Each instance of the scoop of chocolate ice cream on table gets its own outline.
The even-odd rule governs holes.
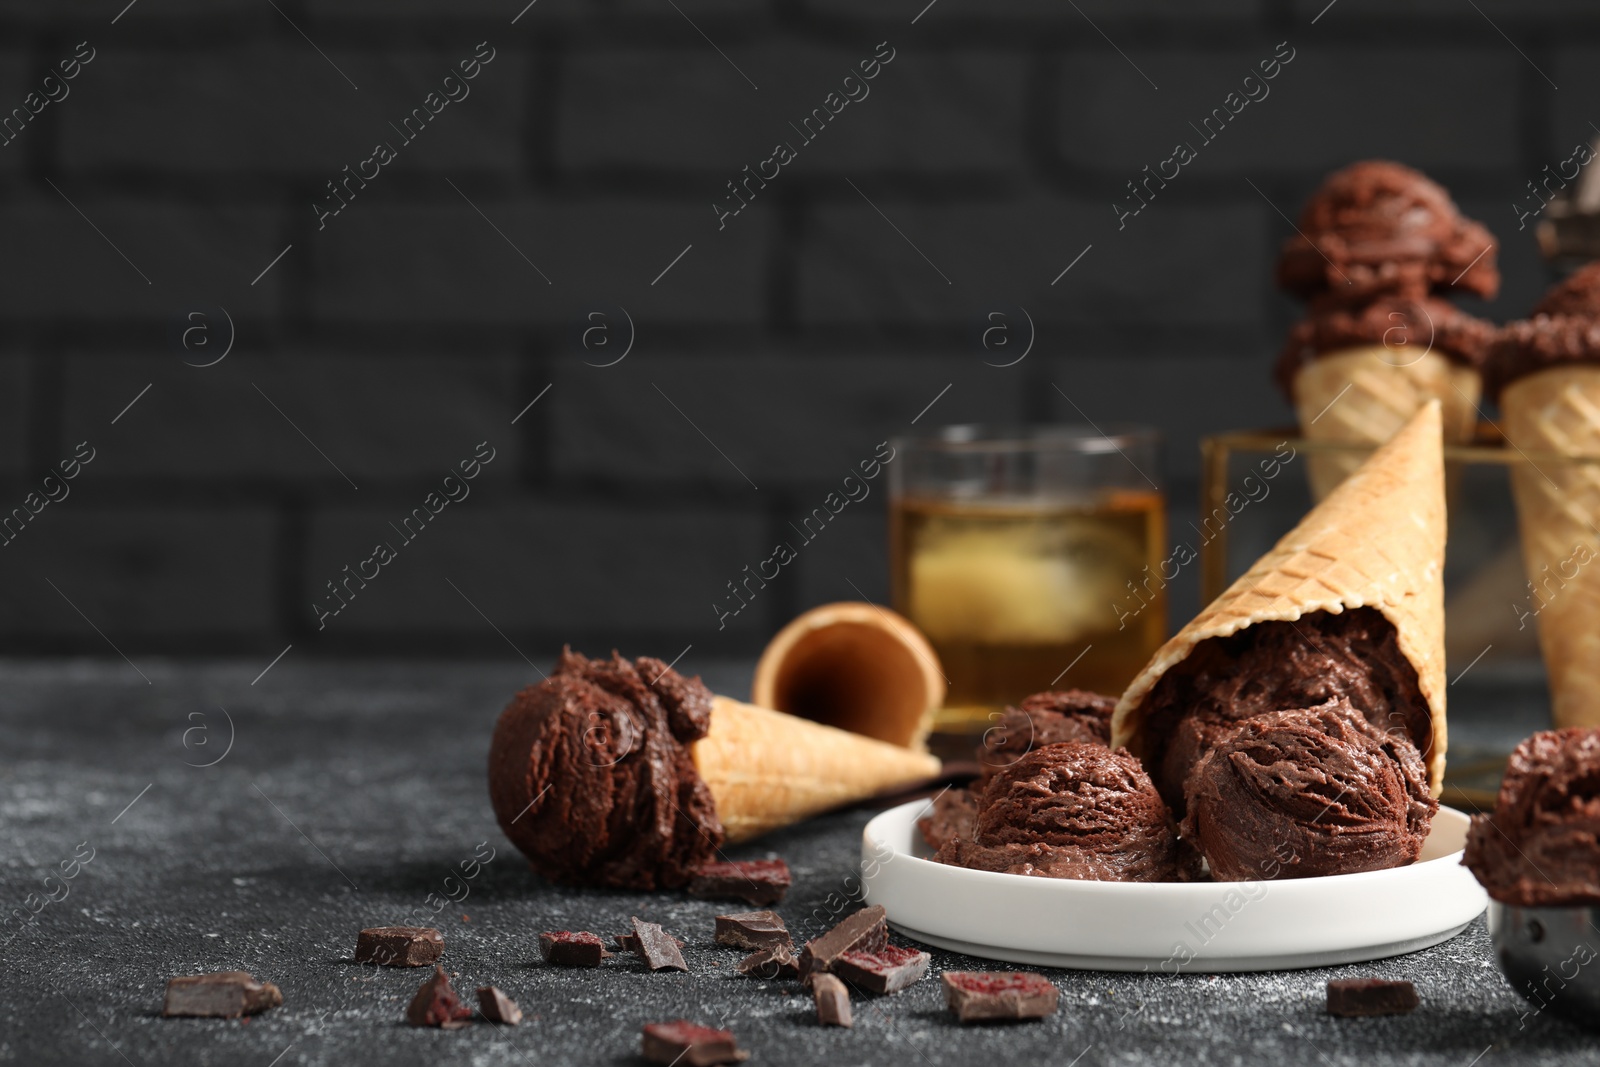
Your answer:
[[[934,777],[941,766],[931,755],[714,695],[696,678],[686,678],[652,657],[593,659],[565,650],[549,678],[518,693],[499,718],[489,752],[489,791],[501,828],[541,875],[564,884],[652,889],[681,887],[727,843],[736,843],[829,809]]]

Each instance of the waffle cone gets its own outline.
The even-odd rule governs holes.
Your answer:
[[[1513,467],[1512,484],[1519,520],[1525,569],[1533,585],[1526,610],[1536,613],[1538,634],[1551,690],[1555,726],[1600,726],[1600,532],[1600,467],[1587,464],[1542,464]],[[1501,399],[1506,437],[1517,448],[1600,457],[1600,369],[1590,365],[1552,368],[1517,380],[1505,389]]]
[[[729,842],[735,844],[837,807],[926,780],[940,774],[941,764],[936,757],[772,710],[716,696],[708,735],[694,744],[693,757],[700,775],[710,789]]]
[[[1469,441],[1475,428],[1477,406],[1482,394],[1482,380],[1478,370],[1458,364],[1431,350],[1416,358],[1379,344],[1349,349],[1315,358],[1300,369],[1293,383],[1296,410],[1303,436],[1311,440],[1377,446],[1390,439],[1432,398],[1440,402],[1444,441],[1453,444]],[[1320,501],[1363,463],[1365,454],[1309,456],[1307,462],[1313,498]]]
[[[1124,745],[1143,756],[1144,701],[1157,681],[1204,640],[1229,635],[1261,621],[1294,621],[1309,613],[1367,607],[1379,610],[1396,628],[1400,652],[1417,672],[1420,691],[1431,711],[1432,739],[1425,756],[1434,795],[1442,788],[1446,745],[1443,592],[1442,578],[1446,524],[1439,405],[1430,401],[1255,565],[1157,651],[1120,699],[1113,718],[1113,747]]]

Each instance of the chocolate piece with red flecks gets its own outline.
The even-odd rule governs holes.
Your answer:
[[[925,976],[931,959],[927,952],[891,945],[887,945],[876,952],[853,951],[842,954],[833,963],[831,971],[853,987],[866,992],[878,994],[892,994],[907,988]]]
[[[281,1005],[283,1001],[280,989],[275,984],[259,982],[247,971],[228,971],[170,978],[167,984],[162,1015],[168,1016],[215,1017],[231,1018],[255,1014]]]
[[[436,965],[434,974],[420,987],[407,1007],[406,1019],[414,1027],[432,1026],[447,1029],[455,1029],[468,1025],[471,1017],[471,1009],[464,1005],[453,988],[446,973]]]
[[[444,947],[442,935],[438,929],[404,926],[391,926],[364,929],[359,932],[355,955],[356,962],[399,967],[419,967],[434,964],[441,957]]]
[[[848,993],[844,983],[835,975],[825,973],[814,976],[812,990],[819,1024],[853,1028],[853,1015]]]
[[[800,955],[800,971],[803,978],[817,972],[830,971],[834,962],[845,953],[854,951],[875,952],[887,946],[886,910],[880,905],[874,905],[851,914],[827,932],[806,943]]]
[[[540,934],[540,951],[545,962],[553,965],[579,967],[598,967],[602,961],[612,955],[604,946],[602,939],[598,935],[585,931],[557,931]]]
[[[792,945],[787,943],[773,943],[764,946],[742,960],[735,966],[740,975],[765,980],[790,979],[799,977],[799,962]]]
[[[792,883],[791,871],[782,859],[772,860],[716,862],[703,865],[694,872],[687,888],[689,895],[704,899],[730,899],[743,900],[756,907],[768,907],[780,902]]]
[[[1023,972],[973,972],[951,971],[942,976],[947,1006],[963,1023],[1038,1019],[1056,1013],[1059,996],[1057,988],[1041,975]]]
[[[631,935],[619,935],[617,940],[627,948],[640,957],[652,972],[665,969],[685,971],[689,970],[680,950],[682,943],[664,931],[660,925],[643,921],[636,917],[632,917],[633,930]]]
[[[481,1014],[489,1022],[507,1025],[518,1025],[523,1017],[521,1010],[515,1002],[496,987],[492,986],[484,986],[476,989]]]
[[[1419,1006],[1419,997],[1412,982],[1362,978],[1358,979],[1332,980],[1327,983],[1327,1012],[1332,1015],[1346,1017],[1378,1016],[1410,1013]]]
[[[749,1057],[749,1052],[739,1049],[732,1031],[715,1029],[686,1020],[678,1020],[669,1022],[646,1024],[642,1032],[641,1052],[645,1059],[663,1065],[681,1064],[685,1067],[710,1067],[743,1061]]]
[[[779,943],[792,945],[792,938],[782,918],[772,911],[766,910],[715,916],[715,940],[719,944],[756,951],[768,944]]]

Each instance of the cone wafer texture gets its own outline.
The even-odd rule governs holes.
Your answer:
[[[1201,642],[1230,635],[1257,623],[1272,621],[1294,622],[1309,614],[1369,607],[1379,611],[1394,628],[1400,653],[1416,673],[1419,692],[1428,706],[1431,731],[1424,754],[1434,794],[1442,787],[1446,743],[1442,576],[1446,519],[1439,405],[1430,401],[1387,443],[1314,509],[1265,556],[1159,650],[1120,699],[1113,720],[1112,747],[1126,745],[1139,756],[1147,754],[1145,699],[1164,674],[1185,660]]]

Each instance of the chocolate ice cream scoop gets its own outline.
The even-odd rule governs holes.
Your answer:
[[[1186,783],[1187,809],[1181,833],[1205,855],[1212,877],[1220,881],[1245,881],[1344,874],[1407,865],[1419,856],[1438,803],[1429,794],[1426,768],[1417,750],[1400,729],[1387,733],[1371,723],[1341,697],[1317,707],[1276,712],[1244,720],[1223,736],[1193,770]]]
[[[1042,746],[1067,741],[1108,744],[1110,735],[1110,720],[1116,704],[1115,698],[1077,689],[1036,693],[1025,698],[1016,706],[1006,707],[997,724],[985,733],[975,756],[985,778],[1013,763],[1026,753]]]
[[[592,660],[566,649],[548,679],[518,693],[499,719],[490,751],[489,791],[501,828],[542,876],[561,883],[643,889],[683,886],[697,867],[711,859],[724,834],[711,793],[699,775],[688,745],[707,734],[713,695],[698,679],[686,679],[655,658]]]
[[[1208,639],[1158,681],[1149,695],[1146,761],[1164,798],[1177,811],[1184,806],[1184,783],[1193,767],[1238,721],[1264,713],[1317,705],[1342,697],[1382,730],[1399,726],[1424,754],[1432,741],[1432,714],[1420,691],[1416,671],[1401,652],[1393,624],[1374,608],[1356,608],[1337,613],[1315,611],[1296,620],[1260,622],[1226,637]]]
[[[1560,366],[1600,365],[1600,261],[1583,267],[1552,288],[1535,308],[1532,318],[1506,323],[1491,347],[1485,367],[1486,394],[1497,401],[1506,387],[1518,379]]]
[[[954,838],[946,842],[936,857],[940,862],[992,871],[1089,880],[1163,881],[1188,879],[1195,867],[1191,856],[1179,841],[1169,812],[1138,760],[1122,749],[1115,752],[1098,743],[1064,742],[1040,747],[995,774],[981,793],[972,839]]]
[[[1369,296],[1384,292],[1404,292],[1414,296],[1457,289],[1490,298],[1498,291],[1499,275],[1495,263],[1497,241],[1482,225],[1462,217],[1446,190],[1417,170],[1389,161],[1362,161],[1331,174],[1304,207],[1296,235],[1285,242],[1278,267],[1278,282],[1285,289],[1304,298],[1326,291]]]
[[[1474,816],[1467,838],[1464,862],[1494,900],[1521,907],[1600,905],[1600,729],[1573,728],[1537,733],[1523,741],[1511,754],[1493,813]]]

